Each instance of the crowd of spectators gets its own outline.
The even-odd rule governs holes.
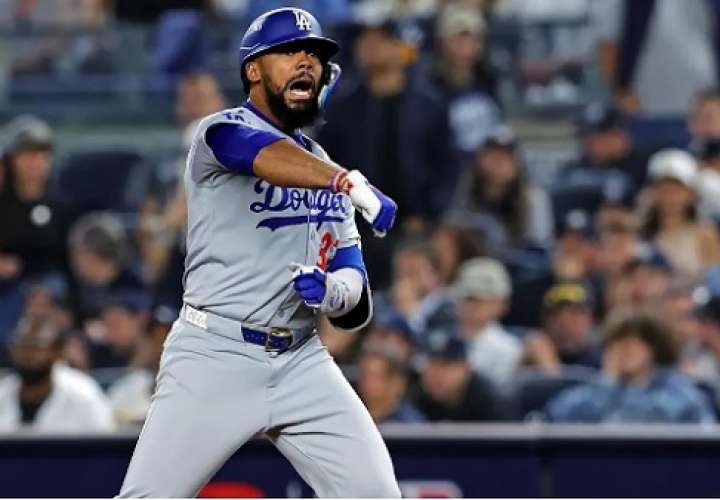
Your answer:
[[[616,0],[596,3],[589,28],[598,31],[591,59],[608,91],[607,98],[564,115],[577,129],[578,156],[559,166],[550,183],[537,183],[520,134],[514,128],[488,56],[487,29],[504,16],[530,15],[520,1],[443,0],[432,2],[309,1],[259,2],[131,2],[84,1],[86,23],[109,23],[108,15],[157,24],[157,64],[179,77],[174,85],[177,130],[184,139],[172,164],[179,180],[188,138],[199,118],[240,102],[230,102],[214,75],[196,66],[205,57],[193,43],[197,26],[221,15],[237,19],[239,28],[261,8],[289,4],[306,7],[346,38],[345,77],[320,125],[310,131],[338,164],[359,170],[400,205],[396,229],[385,239],[376,239],[361,225],[364,253],[375,298],[375,320],[363,331],[351,334],[321,322],[320,335],[377,422],[493,421],[709,423],[720,417],[720,95],[718,51],[714,3],[702,0],[638,2]],[[27,427],[52,431],[101,431],[141,423],[147,413],[164,341],[181,306],[186,204],[180,183],[161,183],[148,173],[154,167],[133,157],[80,156],[60,162],[56,132],[43,120],[26,114],[0,128],[0,370],[0,432]],[[89,206],[68,189],[75,168],[89,165],[102,173],[84,188],[96,195]],[[31,54],[12,70],[17,74],[40,71],[42,61],[60,63],[52,54]],[[41,23],[17,1],[14,22]],[[127,179],[118,178],[113,161],[131,165]],[[86,50],[87,71],[105,71],[90,64],[99,52]],[[702,19],[702,29],[681,27]],[[124,189],[133,196],[109,196]]]

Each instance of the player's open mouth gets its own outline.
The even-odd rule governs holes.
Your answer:
[[[291,98],[300,100],[301,99],[309,99],[313,96],[314,90],[314,80],[310,77],[300,77],[290,82],[288,89],[288,93]]]

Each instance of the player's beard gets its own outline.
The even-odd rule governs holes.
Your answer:
[[[263,78],[261,82],[267,97],[267,102],[271,112],[277,118],[283,123],[285,129],[292,130],[309,126],[313,124],[317,121],[321,114],[317,97],[317,91],[313,91],[313,98],[308,101],[306,106],[294,109],[289,107],[286,102],[284,95],[289,86],[290,82],[288,82],[278,91],[275,90],[267,79]]]
[[[52,370],[52,364],[38,367],[26,367],[18,364],[14,364],[14,368],[17,373],[25,385],[36,385],[45,382],[50,379]]]

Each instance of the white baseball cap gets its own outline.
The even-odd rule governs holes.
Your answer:
[[[679,149],[664,149],[651,156],[649,160],[648,174],[650,179],[654,181],[664,179],[673,179],[678,181],[693,190],[697,188],[697,181],[698,169],[695,159],[686,151]]]
[[[455,292],[458,297],[493,298],[506,299],[511,295],[512,289],[510,278],[503,264],[496,260],[489,258],[484,258],[480,257],[471,259],[462,264],[458,270],[458,276],[454,285]]]

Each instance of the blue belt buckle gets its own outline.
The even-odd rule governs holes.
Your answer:
[[[267,335],[265,346],[265,352],[280,352],[289,348],[292,344],[293,334],[291,329],[287,328],[272,327]],[[286,344],[282,347],[273,347],[273,341],[280,341],[282,344]]]

